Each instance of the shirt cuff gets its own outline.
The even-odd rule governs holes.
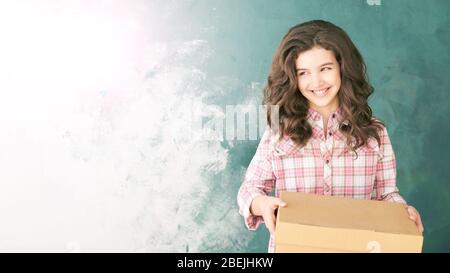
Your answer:
[[[407,203],[404,199],[399,193],[395,192],[394,193],[386,194],[388,195],[384,196],[382,200],[384,201],[388,201],[393,202],[402,203],[406,205],[407,205]]]

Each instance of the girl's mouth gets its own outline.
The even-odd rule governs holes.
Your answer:
[[[325,96],[326,95],[328,91],[331,87],[328,87],[328,88],[317,90],[312,90],[310,91],[316,95],[316,96],[321,97]]]

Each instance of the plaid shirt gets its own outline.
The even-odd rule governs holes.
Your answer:
[[[395,155],[386,128],[379,131],[381,145],[373,138],[369,139],[367,145],[356,149],[358,157],[346,147],[345,137],[339,130],[342,114],[341,106],[335,112],[331,114],[327,123],[327,137],[324,133],[322,115],[310,108],[307,114],[307,119],[312,127],[312,137],[304,147],[298,148],[289,136],[285,136],[280,140],[271,134],[269,129],[264,133],[256,152],[247,170],[244,181],[239,190],[238,197],[239,213],[244,216],[247,228],[254,231],[263,221],[262,216],[255,216],[250,213],[250,206],[253,199],[261,195],[270,195],[273,191],[277,198],[282,191],[301,192],[346,197],[358,199],[372,199],[405,203],[404,199],[399,195],[396,185],[396,166]],[[274,238],[271,237],[269,243],[269,252],[274,252]]]

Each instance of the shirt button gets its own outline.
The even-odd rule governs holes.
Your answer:
[[[326,164],[329,164],[329,160],[326,160]]]
[[[329,136],[332,136],[332,134],[333,133],[329,132]]]
[[[332,114],[332,118],[335,118],[335,114]]]

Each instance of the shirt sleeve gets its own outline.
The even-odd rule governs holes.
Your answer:
[[[264,222],[262,216],[255,216],[251,214],[250,207],[253,199],[258,196],[267,195],[273,191],[275,179],[272,166],[272,157],[273,155],[271,147],[271,134],[270,129],[267,129],[263,135],[256,152],[247,169],[244,180],[239,190],[237,198],[239,208],[239,212],[244,218],[246,226],[249,230],[256,230],[259,225]]]
[[[375,190],[374,195],[374,199],[386,201],[397,202],[407,204],[403,197],[399,194],[399,190],[396,185],[396,160],[394,151],[386,128],[384,126],[382,131],[380,129],[380,139],[379,160],[376,167],[376,174],[374,188]]]

